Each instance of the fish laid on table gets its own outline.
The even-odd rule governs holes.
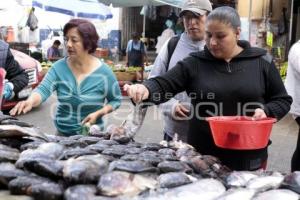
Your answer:
[[[51,180],[44,177],[34,176],[35,175],[31,175],[29,176],[21,176],[14,179],[9,182],[8,187],[12,195],[13,194],[17,194],[17,195],[21,194],[28,195],[32,195],[32,187],[36,185],[40,185],[44,183],[52,183],[52,185],[56,187],[56,183],[51,181]],[[48,187],[49,192],[53,191],[52,190],[52,189]]]
[[[230,189],[226,191],[226,192],[216,199],[217,200],[252,200],[256,192],[255,191],[255,190],[248,189],[244,188],[233,188],[235,189]]]
[[[226,189],[222,183],[214,179],[202,179],[193,183],[178,187],[151,194],[147,197],[141,196],[142,197],[138,197],[135,199],[142,200],[159,200],[163,199],[170,200],[181,200],[185,199],[190,200],[214,200],[218,197],[225,193]]]
[[[89,185],[85,184],[87,185],[78,185],[72,186],[67,189],[64,194],[64,199],[67,200],[92,200],[96,198],[95,196],[97,191],[97,189],[95,185]]]
[[[283,181],[284,179],[284,177],[281,173],[277,172],[273,172],[271,175],[259,176],[255,178],[250,179],[247,183],[245,188],[257,190],[258,191],[263,191],[271,189],[275,189],[279,187]]]
[[[254,196],[253,200],[297,200],[299,199],[299,195],[296,193],[292,191],[284,189],[277,189],[275,190],[271,190],[261,193],[259,193],[255,198]]]
[[[119,196],[117,195],[135,196],[144,191],[148,189],[154,189],[157,183],[157,181],[149,177],[146,177],[138,174],[134,174],[126,172],[117,171],[113,171],[105,174],[101,176],[99,181],[97,187],[101,194],[108,196]]]
[[[159,168],[161,172],[167,173],[168,172],[182,172],[191,173],[193,170],[186,164],[182,162],[176,161],[162,161],[164,162],[160,162],[157,167]]]
[[[168,172],[170,173],[165,173],[160,175],[158,178],[158,182],[160,187],[163,188],[171,188],[183,185],[188,184],[192,182],[192,180],[186,173],[180,172]]]
[[[17,125],[23,127],[33,127],[33,125],[22,121],[19,121],[17,118],[13,117],[14,116],[0,114],[0,125]]]
[[[0,189],[6,189],[8,187],[8,183],[13,179],[17,177],[23,176],[27,176],[28,174],[28,173],[22,170],[16,168],[14,164],[10,163],[2,162],[4,163],[0,163]]]
[[[34,162],[37,158],[49,160],[53,160],[58,159],[59,156],[63,153],[64,149],[65,148],[61,145],[57,143],[42,143],[38,148],[34,149],[28,149],[24,151],[20,154],[19,158],[16,163],[16,166],[19,168],[23,168],[25,162],[29,162],[27,163]]]
[[[285,176],[284,180],[281,186],[282,188],[286,188],[298,193],[299,195],[300,193],[300,172],[298,171],[296,171],[290,174]]]
[[[61,200],[63,196],[64,192],[64,190],[63,186],[54,182],[43,182],[39,184],[35,184],[30,187],[30,190],[29,195],[33,196],[35,200],[36,199],[55,200]]]
[[[16,125],[0,125],[0,138],[18,137],[22,137],[29,136],[35,137],[43,139],[47,141],[47,136],[43,133],[37,129],[33,127],[23,127]]]
[[[227,176],[226,180],[226,184],[230,187],[245,187],[249,180],[250,180],[254,178],[258,177],[258,175],[254,173],[256,172],[246,171],[235,171],[231,173]]]
[[[63,175],[64,179],[70,183],[75,183],[88,184],[97,183],[99,179],[99,177],[107,171],[108,165],[109,163],[105,156],[101,155],[88,155],[84,156],[81,156],[77,158],[71,158],[66,161],[64,165],[63,171]]]
[[[18,149],[12,148],[8,146],[1,144],[0,145],[0,162],[13,162],[13,163],[17,161],[19,158],[20,154]]]
[[[73,157],[74,158],[81,156],[90,155],[94,155],[98,154],[97,152],[87,148],[70,148],[68,149],[67,149],[62,153],[58,159],[63,160],[68,160],[68,159]]]
[[[30,160],[25,160],[23,164],[24,168],[25,169],[29,171],[37,174],[44,177],[49,177],[47,178],[58,180],[56,179],[62,178],[62,173],[63,167],[64,165],[62,161],[55,160],[43,157],[37,157]]]
[[[118,160],[111,162],[109,166],[109,171],[118,170],[123,171],[136,173],[149,172],[157,172],[157,170],[154,166],[147,162],[136,160],[138,161],[129,161],[121,160]]]

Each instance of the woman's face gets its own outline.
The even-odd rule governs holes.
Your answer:
[[[211,54],[217,58],[222,59],[231,59],[237,46],[237,40],[239,39],[240,33],[240,29],[239,27],[236,31],[230,24],[225,24],[217,20],[211,20],[207,22],[206,27],[206,44]]]
[[[83,42],[82,38],[79,33],[76,27],[69,29],[65,37],[65,44],[69,57],[76,57],[81,55],[84,54],[88,53],[88,50],[85,50],[83,46]]]

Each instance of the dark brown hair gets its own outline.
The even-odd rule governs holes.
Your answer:
[[[62,43],[58,40],[56,40],[52,43],[55,45],[59,45],[58,46]]]
[[[87,49],[89,53],[94,53],[97,47],[97,45],[99,38],[95,27],[92,23],[87,20],[81,19],[72,19],[64,26],[63,31],[65,37],[67,33],[71,28],[77,28],[77,29],[79,33],[82,38],[83,42],[83,46],[86,51]]]

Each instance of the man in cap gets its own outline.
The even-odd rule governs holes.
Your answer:
[[[149,78],[162,75],[175,66],[177,62],[187,57],[190,53],[202,50],[205,44],[204,38],[205,34],[205,21],[208,13],[212,11],[212,6],[209,0],[185,0],[183,4],[182,9],[179,15],[182,18],[185,30],[180,36],[176,36],[167,41],[161,49],[154,63],[154,66],[150,73]],[[187,137],[186,133],[188,129],[188,117],[193,113],[190,113],[190,103],[191,99],[187,96],[186,91],[182,93],[178,94],[167,102],[160,105],[164,118],[164,139],[168,141],[172,140],[176,132],[179,139],[185,142],[187,141]]]

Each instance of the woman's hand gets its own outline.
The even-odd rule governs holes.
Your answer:
[[[82,123],[83,125],[87,123],[89,123],[91,125],[95,124],[99,116],[100,115],[96,112],[94,112],[88,115],[88,116],[83,119]]]
[[[253,116],[251,117],[255,120],[265,118],[267,117],[266,114],[263,109],[259,108],[258,108],[254,110],[256,111],[255,112]]]
[[[132,98],[135,103],[139,103],[146,99],[148,99],[149,95],[149,90],[142,84],[137,84],[131,85],[125,84],[124,87],[123,87],[129,97]]]
[[[25,114],[31,110],[32,110],[33,106],[33,102],[30,100],[28,99],[24,101],[21,101],[17,104],[15,106],[12,110],[11,108],[10,115],[14,116],[16,115]]]
[[[182,119],[187,118],[189,113],[189,109],[188,109],[183,105],[180,103],[178,103],[175,107],[175,109],[174,114],[176,118],[178,118]]]

